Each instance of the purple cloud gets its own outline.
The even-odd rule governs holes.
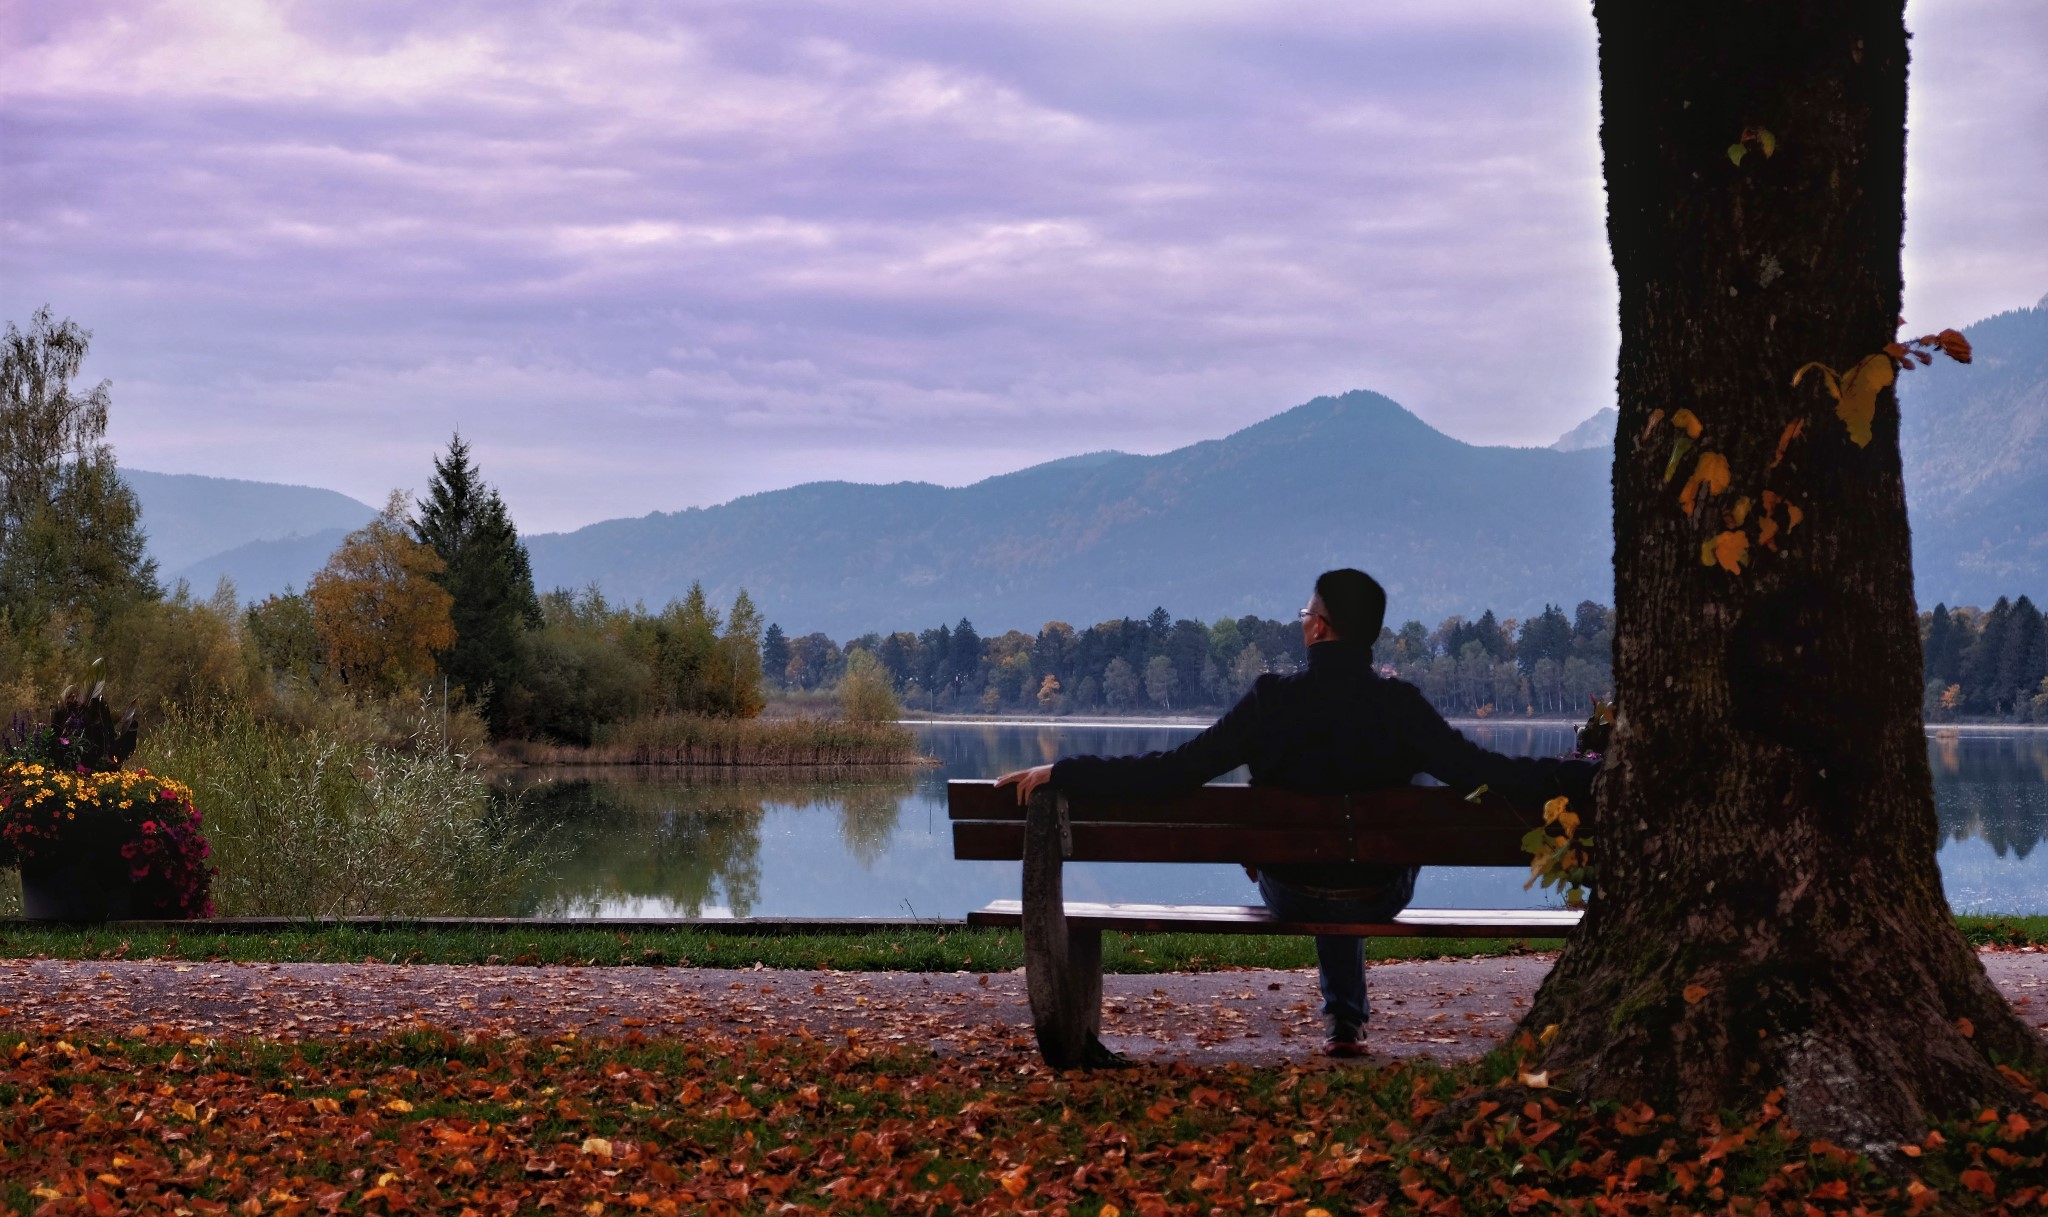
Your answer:
[[[806,4],[341,6],[191,1],[24,7],[0,64],[0,316],[20,319],[43,301],[96,331],[93,373],[113,378],[120,456],[135,467],[307,482],[379,502],[388,486],[421,484],[429,457],[459,425],[529,530],[709,502],[814,478],[965,480],[1102,446],[1151,452],[1228,431],[1319,393],[1364,386],[1390,394],[1447,432],[1479,442],[1544,443],[1609,401],[1614,338],[1598,156],[1594,34],[1588,13],[1512,4],[1335,6]],[[2046,90],[2035,71],[2048,40],[2025,0],[1917,4],[1908,310],[1947,325],[2034,300],[2048,286]]]

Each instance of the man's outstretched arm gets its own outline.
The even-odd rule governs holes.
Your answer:
[[[1481,747],[1456,730],[1411,687],[1412,700],[1403,709],[1403,736],[1419,752],[1420,769],[1455,789],[1469,791],[1483,786],[1524,807],[1538,807],[1559,795],[1568,797],[1581,812],[1591,806],[1593,780],[1600,768],[1600,762],[1565,758],[1509,757]]]
[[[1223,718],[1192,739],[1174,749],[1133,756],[1110,757],[1080,756],[1003,775],[997,786],[1016,788],[1019,806],[1028,802],[1031,793],[1050,780],[1069,790],[1106,795],[1149,795],[1196,787],[1249,761],[1259,692],[1256,685]]]

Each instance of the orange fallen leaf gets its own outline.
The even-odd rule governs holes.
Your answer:
[[[1711,989],[1699,983],[1694,983],[1687,986],[1683,991],[1682,995],[1687,1004],[1697,1004],[1711,993]]]
[[[1974,1034],[1974,1023],[1966,1017],[1957,1018],[1955,1026],[1965,1038],[1972,1038]]]
[[[1695,413],[1688,408],[1681,408],[1671,416],[1672,425],[1680,429],[1690,438],[1696,440],[1700,437],[1703,427]]]

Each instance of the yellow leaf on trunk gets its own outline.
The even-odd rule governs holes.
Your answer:
[[[1869,445],[1872,438],[1871,427],[1875,413],[1877,396],[1885,388],[1894,383],[1895,371],[1891,359],[1883,354],[1876,354],[1864,358],[1843,377],[1835,414],[1846,424],[1851,441],[1860,447]]]
[[[1696,511],[1698,491],[1703,486],[1709,495],[1718,494],[1726,490],[1730,482],[1730,469],[1725,456],[1714,452],[1702,452],[1693,473],[1681,491],[1680,502],[1685,514],[1692,515]]]
[[[1780,437],[1772,460],[1766,470],[1774,469],[1783,461],[1790,443],[1803,433],[1806,424],[1804,419],[1796,419],[1786,425]]]

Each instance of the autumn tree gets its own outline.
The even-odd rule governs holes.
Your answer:
[[[146,557],[138,501],[118,473],[111,447],[105,441],[111,402],[107,381],[81,393],[72,386],[89,350],[90,333],[69,320],[55,321],[47,307],[35,311],[25,332],[9,323],[0,337],[0,607],[19,624],[32,624],[62,613],[76,621],[103,623],[125,606],[157,597],[154,562]]]
[[[709,696],[704,710],[716,715],[738,717],[755,717],[766,707],[762,688],[761,643],[762,617],[748,593],[740,588],[726,619],[726,627],[714,648],[709,675]]]
[[[1782,1088],[1785,1114],[1804,1133],[1884,1156],[1936,1117],[1962,1115],[2012,1095],[1992,1062],[2044,1064],[2043,1041],[2002,1001],[1952,919],[1935,864],[1937,828],[1921,714],[1922,675],[1892,379],[1911,352],[1893,343],[1900,310],[1907,56],[1902,0],[1808,0],[1788,5],[1597,0],[1609,238],[1620,288],[1619,425],[1613,466],[1619,721],[1592,826],[1600,884],[1584,924],[1548,977],[1524,1027],[1553,1037],[1543,1070],[1577,1098],[1643,1100],[1695,1120]]]
[[[456,642],[450,614],[453,597],[436,582],[445,565],[431,547],[415,540],[406,513],[406,494],[395,491],[378,517],[363,528],[349,534],[310,583],[306,592],[328,668],[352,689],[379,694],[395,692],[425,681],[435,670],[435,657]]]
[[[892,722],[902,714],[887,672],[871,652],[865,649],[853,649],[846,654],[845,670],[838,691],[841,718],[847,722],[866,723]]]

